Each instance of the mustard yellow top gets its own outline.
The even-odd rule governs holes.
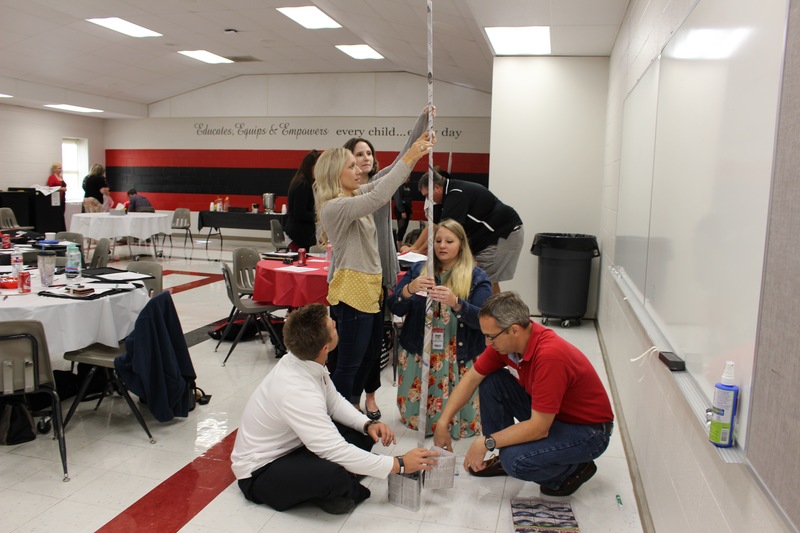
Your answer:
[[[327,298],[331,306],[342,302],[364,313],[376,313],[380,311],[380,303],[382,295],[382,273],[370,274],[348,269],[336,270],[330,283]]]

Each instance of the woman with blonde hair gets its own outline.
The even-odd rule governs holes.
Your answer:
[[[85,213],[103,212],[104,196],[109,195],[109,188],[105,176],[105,169],[103,165],[99,164],[94,164],[91,168],[89,174],[83,179],[83,188],[85,192],[83,203],[83,209]]]
[[[359,167],[352,152],[345,148],[330,148],[318,158],[315,168],[315,199],[323,240],[329,241],[333,249],[332,277],[329,284],[328,300],[337,325],[339,340],[337,364],[331,378],[338,391],[358,407],[370,365],[361,366],[366,356],[376,360],[369,364],[379,364],[376,356],[381,338],[383,321],[380,312],[380,302],[382,294],[382,271],[378,248],[376,227],[372,214],[391,199],[394,192],[405,180],[418,160],[430,152],[436,138],[429,140],[427,132],[415,141],[386,175],[369,183]]]
[[[61,162],[54,162],[51,166],[51,174],[48,178],[47,183],[47,187],[59,187],[60,206],[61,218],[58,224],[53,229],[57,231],[64,231],[66,227],[64,216],[65,210],[65,195],[67,186],[66,182],[63,178],[63,167]]]
[[[487,275],[474,261],[463,225],[454,220],[448,219],[441,222],[435,230],[434,243],[434,274],[427,272],[426,262],[415,263],[399,282],[388,301],[388,305],[393,314],[406,317],[399,340],[401,349],[398,360],[398,385],[397,400],[402,422],[411,429],[417,429],[419,420],[422,358],[426,307],[426,291],[434,302],[426,419],[426,435],[432,435],[444,403],[461,378],[473,366],[473,361],[485,348],[484,337],[480,329],[478,312],[493,290]],[[451,438],[470,437],[481,433],[477,391],[451,422]]]

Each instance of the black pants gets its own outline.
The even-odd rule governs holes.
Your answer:
[[[303,446],[280,458],[254,471],[250,478],[238,480],[238,484],[246,499],[258,504],[266,504],[278,511],[282,511],[311,500],[338,497],[348,497],[358,503],[369,497],[370,493],[368,489],[361,485],[357,477],[337,464],[321,458]],[[364,450],[371,450],[374,442],[370,436],[336,423],[337,428],[346,441]]]

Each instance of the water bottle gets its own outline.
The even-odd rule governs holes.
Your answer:
[[[76,244],[69,244],[66,251],[66,265],[65,269],[66,277],[70,279],[76,278],[81,276],[81,252]]]
[[[11,255],[12,277],[18,278],[20,272],[24,269],[22,253],[18,249],[14,248]]]

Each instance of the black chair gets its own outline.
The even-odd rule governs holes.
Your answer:
[[[60,398],[55,390],[55,382],[50,361],[50,356],[42,323],[34,320],[0,321],[0,373],[2,381],[2,390],[0,396],[4,398],[22,396],[33,393],[46,393],[51,399],[54,438],[58,439],[63,471],[63,481],[69,481],[66,446],[64,431],[65,424],[62,419]],[[40,422],[40,432],[43,427]]]

